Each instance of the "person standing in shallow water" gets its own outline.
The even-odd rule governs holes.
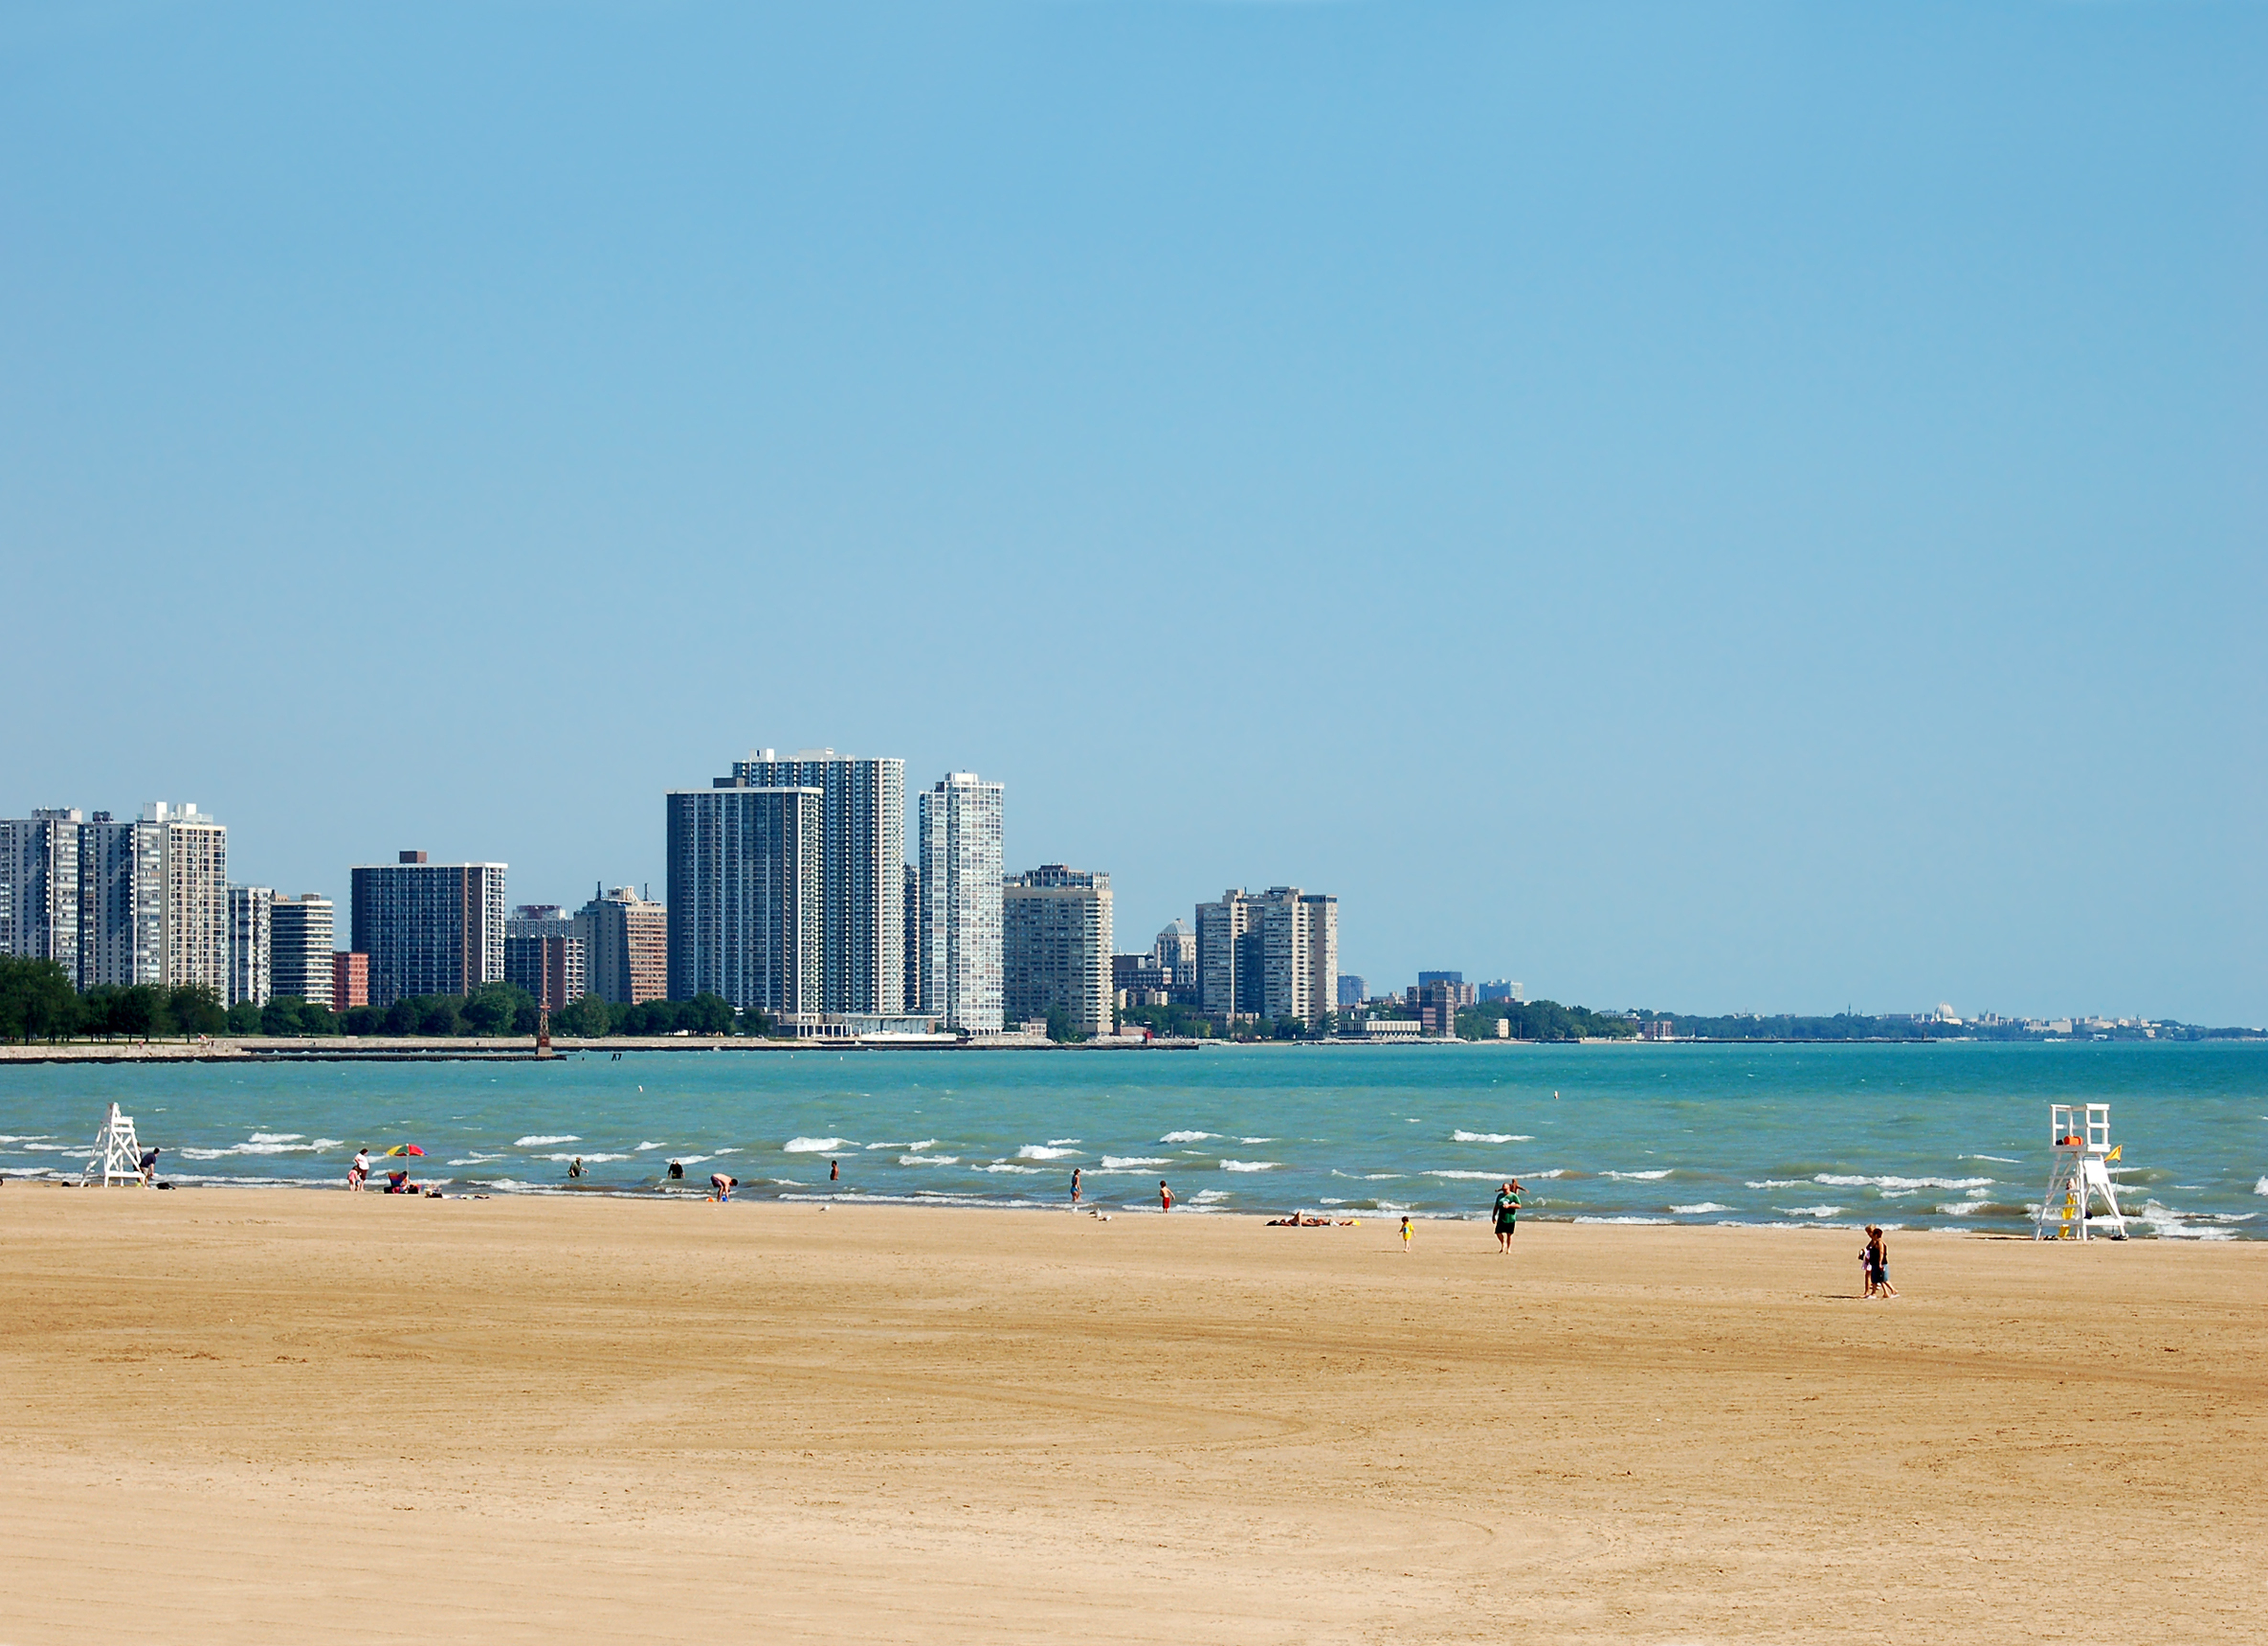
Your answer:
[[[1159,1186],[1161,1212],[1169,1213],[1173,1206],[1173,1195],[1166,1179],[1160,1179]]]
[[[1509,1253],[1516,1225],[1516,1217],[1521,1201],[1517,1179],[1506,1181],[1501,1187],[1493,1204],[1494,1228],[1498,1239],[1500,1253]]]
[[[1082,1175],[1080,1168],[1075,1167],[1071,1174],[1070,1196],[1071,1205],[1076,1208],[1080,1201]]]

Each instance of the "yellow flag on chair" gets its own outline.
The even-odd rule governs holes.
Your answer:
[[[2123,1152],[2123,1143],[2110,1150],[2105,1157],[2106,1162],[2114,1162],[2119,1160]]]

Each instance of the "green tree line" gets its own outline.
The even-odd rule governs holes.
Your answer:
[[[0,1039],[25,1042],[86,1037],[143,1039],[201,1035],[261,1036],[533,1036],[538,1027],[538,1004],[523,988],[509,982],[493,982],[467,996],[410,996],[385,1007],[358,1006],[342,1012],[289,996],[224,1008],[211,990],[198,986],[103,985],[79,993],[60,964],[0,955]],[[589,995],[552,1014],[553,1032],[562,1037],[766,1034],[774,1025],[767,1013],[740,1013],[712,993],[688,1000],[616,1004]]]
[[[1458,1010],[1457,1028],[1460,1037],[1469,1040],[1494,1039],[1497,1021],[1508,1020],[1511,1040],[1562,1043],[1587,1039],[1635,1039],[1639,1024],[1632,1018],[1543,1000],[1532,1003],[1490,1003]]]

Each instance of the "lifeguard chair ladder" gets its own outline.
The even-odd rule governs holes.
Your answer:
[[[2098,1195],[2105,1209],[2100,1219],[2111,1224],[2114,1238],[2126,1238],[2124,1221],[2118,1207],[2108,1165],[2119,1157],[2110,1143],[2110,1111],[2108,1104],[2051,1105],[2052,1168],[2036,1225],[2036,1239],[2067,1238],[2085,1241],[2090,1238],[2090,1224],[2098,1219],[2091,1202]]]
[[[114,1180],[141,1184],[140,1151],[133,1118],[121,1114],[118,1104],[114,1101],[96,1139],[93,1153],[81,1176],[82,1187],[92,1180],[99,1171],[102,1185],[107,1188]]]

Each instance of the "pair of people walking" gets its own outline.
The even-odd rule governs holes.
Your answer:
[[[1516,1218],[1521,1204],[1521,1187],[1517,1179],[1503,1182],[1494,1201],[1493,1215],[1495,1231],[1498,1239],[1500,1253],[1508,1253],[1516,1228]]]
[[[1860,1258],[1865,1285],[1864,1298],[1895,1297],[1899,1295],[1889,1279],[1886,1239],[1881,1227],[1871,1223],[1866,1226],[1867,1241],[1862,1247]]]

